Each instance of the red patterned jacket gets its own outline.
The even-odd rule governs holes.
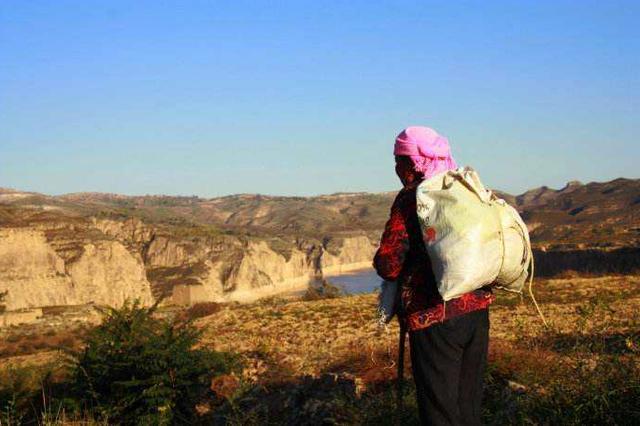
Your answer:
[[[399,192],[392,206],[390,216],[381,239],[380,246],[374,258],[373,264],[377,272],[383,279],[398,282],[403,311],[401,315],[407,322],[409,330],[423,329],[435,323],[469,312],[486,308],[493,302],[495,297],[489,288],[483,288],[448,301],[445,304],[439,293],[423,240],[416,211],[416,185],[404,188]]]

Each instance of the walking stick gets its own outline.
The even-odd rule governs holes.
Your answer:
[[[397,396],[396,407],[397,411],[396,416],[396,422],[399,426],[401,423],[401,417],[404,410],[403,397],[404,356],[406,332],[406,322],[398,316],[400,329],[398,354],[397,385]]]

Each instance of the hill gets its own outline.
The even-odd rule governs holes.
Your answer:
[[[8,300],[11,308],[96,301],[118,304],[127,292],[148,299],[168,296],[173,302],[190,304],[210,300],[250,300],[279,292],[304,288],[310,281],[331,274],[369,266],[395,193],[342,193],[309,197],[291,197],[244,194],[213,198],[190,196],[131,196],[97,193],[79,193],[56,196],[6,189],[0,189],[0,278],[10,293]],[[572,181],[560,190],[542,187],[515,196],[495,191],[519,210],[529,227],[539,271],[543,275],[551,275],[570,269],[588,273],[631,272],[637,269],[640,250],[640,180],[620,178],[609,182],[583,184]],[[112,281],[120,282],[121,290],[106,291]]]
[[[135,217],[148,223],[192,227],[203,226],[223,232],[286,238],[298,238],[359,233],[364,233],[371,237],[377,237],[385,223],[395,193],[344,193],[311,197],[292,197],[245,194],[206,199],[195,196],[131,196],[97,193],[78,193],[52,197],[39,194],[6,190],[0,191],[0,199],[6,215],[6,205],[17,207],[84,217],[89,216],[111,218],[119,220]],[[519,210],[530,227],[534,244],[548,245],[555,244],[573,245],[577,247],[637,246],[640,239],[640,180],[620,178],[609,182],[583,184],[576,181],[569,182],[564,188],[557,190],[546,187],[536,188],[519,195],[496,192]]]

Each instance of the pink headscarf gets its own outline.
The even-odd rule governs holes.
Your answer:
[[[409,156],[413,164],[416,171],[423,173],[425,180],[441,172],[448,170],[457,168],[457,164],[451,155],[449,143],[447,138],[439,135],[436,131],[428,127],[416,126],[411,126],[402,131],[396,138],[394,149],[394,155]]]

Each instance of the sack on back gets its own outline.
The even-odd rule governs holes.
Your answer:
[[[466,167],[444,172],[424,181],[418,186],[416,195],[418,216],[425,244],[441,296],[446,301],[490,284],[509,291],[521,292],[527,278],[532,256],[527,228],[517,211],[507,203],[485,188],[475,170],[470,167]]]

